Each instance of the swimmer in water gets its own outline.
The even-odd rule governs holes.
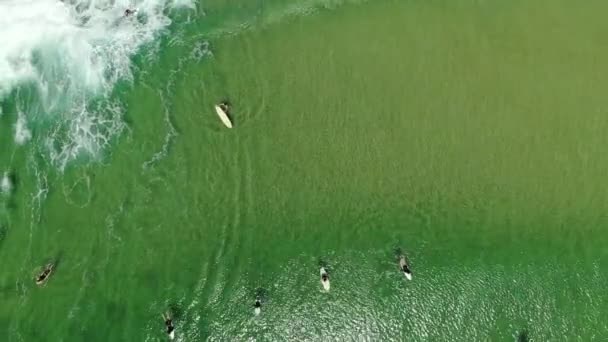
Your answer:
[[[174,339],[175,335],[175,328],[172,322],[172,320],[169,314],[164,314],[162,315],[164,322],[165,320],[166,332],[167,334],[170,339]]]
[[[43,271],[36,279],[36,284],[39,285],[43,285],[48,279],[51,273],[53,268],[53,264],[49,264],[47,265],[46,265]]]
[[[135,14],[136,10],[126,9],[124,13],[124,16],[127,17],[131,15]]]

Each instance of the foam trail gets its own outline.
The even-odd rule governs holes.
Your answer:
[[[25,144],[27,142],[32,138],[32,132],[28,129],[27,124],[26,118],[24,113],[20,111],[15,125],[15,137],[14,139],[16,144],[21,145]]]
[[[16,143],[21,144],[33,137],[26,124],[39,120],[52,123],[47,131],[40,132],[42,141],[52,140],[51,146],[56,158],[52,161],[61,167],[82,153],[93,154],[98,153],[112,136],[122,131],[122,115],[116,115],[116,104],[108,105],[109,96],[116,82],[123,80],[131,81],[131,57],[145,45],[150,43],[172,23],[167,14],[174,7],[194,8],[194,0],[1,0],[0,5],[0,40],[2,44],[0,51],[0,101],[19,92],[21,88],[29,89],[37,103],[28,103],[18,117]],[[136,15],[125,17],[123,12],[128,8],[137,8]]]
[[[12,191],[13,187],[12,181],[10,177],[8,172],[4,172],[3,176],[0,182],[0,191],[5,195],[10,195]]]

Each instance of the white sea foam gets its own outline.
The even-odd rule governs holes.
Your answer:
[[[8,195],[12,192],[13,186],[11,179],[8,173],[9,172],[4,172],[3,176],[0,182],[0,192],[6,195]]]
[[[115,114],[103,112],[109,107],[102,101],[108,97],[116,82],[120,80],[131,80],[131,57],[144,45],[153,41],[171,22],[166,13],[174,7],[194,8],[194,0],[0,0],[0,99],[12,94],[22,85],[35,89],[37,104],[23,109],[25,116],[19,116],[16,126],[25,129],[29,119],[43,117],[46,121],[65,124],[61,130],[54,125],[51,131],[59,134],[55,137],[41,137],[62,140],[53,142],[56,157],[71,159],[83,152],[96,153],[109,138],[108,134],[119,132],[121,127]],[[137,8],[137,14],[125,17],[124,12],[128,8]],[[29,130],[16,130],[22,133],[19,138],[32,138]],[[74,127],[73,120],[81,123],[86,127]],[[55,161],[65,165],[66,159]],[[93,99],[96,105],[90,105]]]
[[[24,113],[20,111],[15,125],[15,135],[14,139],[15,143],[19,145],[23,145],[31,139],[32,135],[31,131],[27,128],[27,121]]]

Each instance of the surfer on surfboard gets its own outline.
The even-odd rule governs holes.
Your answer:
[[[128,17],[135,14],[137,10],[138,9],[126,9],[123,16]]]
[[[406,258],[404,255],[400,255],[399,259],[399,263],[400,269],[403,273],[406,278],[406,279],[411,280],[412,278],[412,273],[407,263]]]
[[[260,297],[256,297],[256,300],[254,306],[254,312],[256,316],[260,314],[261,312],[261,306],[262,306]]]
[[[321,267],[320,269],[321,283],[323,287],[326,291],[329,291],[330,287],[329,275],[327,271],[324,267]]]
[[[46,265],[43,270],[38,276],[36,279],[36,283],[37,285],[41,285],[45,284],[49,277],[53,269],[54,265],[51,263],[50,263]]]
[[[174,339],[175,335],[175,328],[173,324],[172,320],[169,313],[165,314],[162,314],[163,319],[165,323],[166,328],[166,332],[168,336],[171,340]]]
[[[230,106],[228,102],[224,101],[214,106],[217,114],[222,122],[226,127],[231,128],[233,127],[232,121],[230,117]]]

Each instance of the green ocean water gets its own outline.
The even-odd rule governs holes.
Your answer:
[[[160,314],[170,308],[175,316],[177,341],[602,341],[608,339],[607,215],[608,77],[608,25],[604,2],[534,1],[252,1],[218,0],[198,3],[196,12],[174,14],[170,33],[159,38],[161,48],[153,61],[145,49],[133,62],[137,70],[133,85],[117,84],[114,97],[125,105],[127,128],[98,159],[82,158],[61,171],[49,164],[35,146],[13,146],[11,99],[3,104],[5,114],[0,119],[0,147],[0,161],[15,173],[15,192],[0,201],[0,339],[10,341],[166,341]],[[223,128],[212,107],[225,98],[232,104],[233,130]],[[41,264],[58,259],[57,269],[46,286],[39,288],[33,282]],[[399,272],[395,257],[397,248],[407,253],[415,277],[408,283]],[[333,289],[322,293],[319,278],[319,262],[329,265]],[[253,316],[253,303],[260,288],[264,294],[262,315]]]

